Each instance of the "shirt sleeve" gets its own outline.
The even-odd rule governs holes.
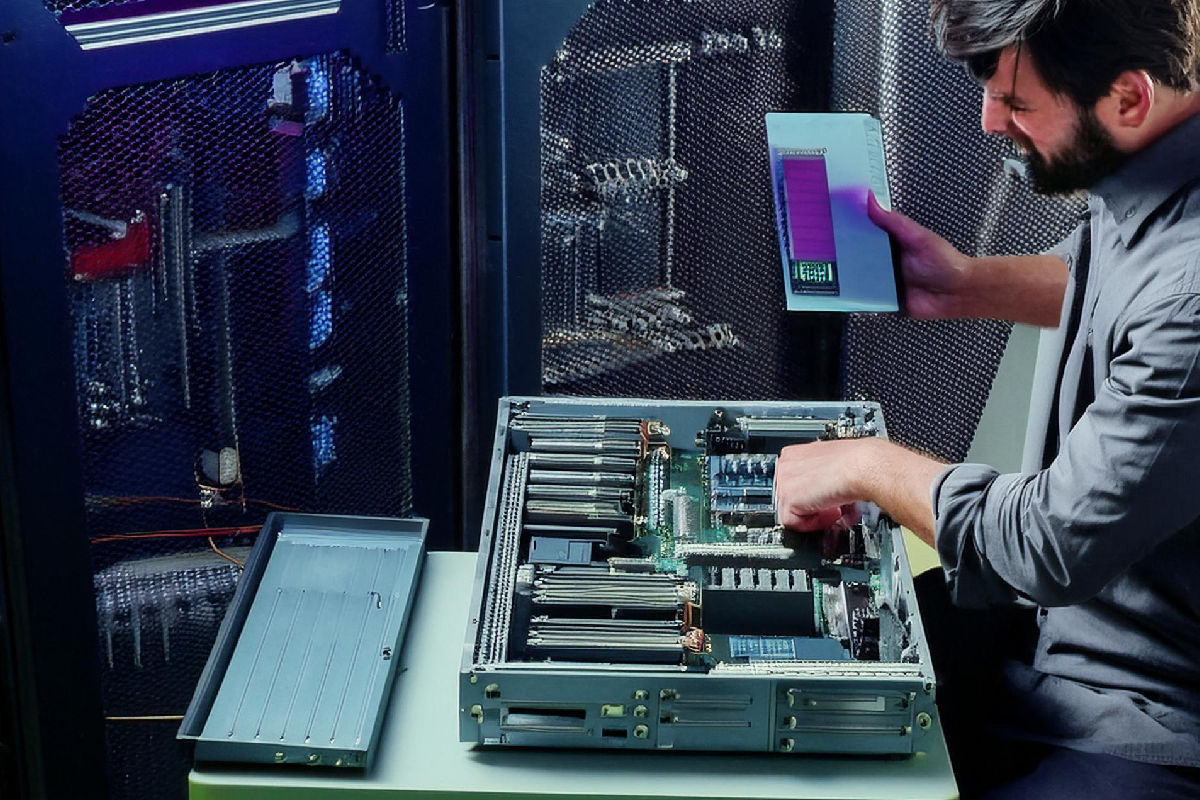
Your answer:
[[[1067,264],[1072,275],[1074,275],[1085,228],[1091,223],[1085,218],[1059,243],[1041,254],[1057,256]]]
[[[936,521],[936,541],[952,598],[959,605],[977,607],[1026,599],[1047,607],[1085,602],[1168,537],[1200,515],[1200,494],[1196,490],[1196,476],[1200,470],[1200,296],[1188,293],[1160,298],[1127,315],[1119,330],[1110,370],[1094,401],[1068,435],[1062,450],[1048,468],[1034,474],[1001,474],[987,466],[967,464],[948,467],[934,483],[932,498]]]

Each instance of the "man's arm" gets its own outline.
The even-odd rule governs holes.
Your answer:
[[[868,200],[868,213],[874,223],[889,233],[899,247],[906,314],[923,319],[971,318],[1008,320],[1043,327],[1057,327],[1060,321],[1069,274],[1066,262],[1057,255],[971,257],[964,255],[945,239],[902,214],[882,209],[872,194]]]
[[[936,463],[869,440],[823,442],[788,448],[776,468],[777,500],[781,522],[807,530],[835,521],[841,512],[823,515],[815,510],[862,500],[874,501],[937,548],[954,602],[965,607],[1001,604],[1023,596],[1045,607],[1083,603],[1161,543],[1200,516],[1200,498],[1194,488],[1200,454],[1200,293],[1156,297],[1129,311],[1115,338],[1126,346],[1111,362],[1110,374],[1048,468],[1032,475],[1003,474],[983,465],[958,465],[935,472]]]
[[[784,448],[776,467],[776,492],[779,503],[778,514],[780,524],[799,530],[822,530],[833,524],[841,514],[841,505],[858,501],[875,502],[900,524],[912,530],[920,539],[933,546],[935,522],[930,498],[934,482],[948,465],[881,439],[864,439],[821,442]]]

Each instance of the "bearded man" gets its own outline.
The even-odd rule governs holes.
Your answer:
[[[898,244],[907,314],[920,318],[1000,318],[1054,329],[1043,334],[1022,473],[1006,475],[981,464],[946,465],[880,440],[832,441],[787,448],[776,469],[779,522],[801,530],[825,529],[837,520],[844,504],[871,500],[938,550],[943,569],[918,579],[919,596],[939,685],[938,705],[964,798],[1200,798],[1200,0],[932,0],[933,31],[943,54],[966,64],[984,87],[982,125],[987,132],[1008,137],[1024,151],[1033,187],[1047,194],[1089,193],[1088,216],[1070,237],[1047,255],[968,258],[935,233],[872,202],[869,214]]]

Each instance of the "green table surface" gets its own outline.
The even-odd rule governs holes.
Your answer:
[[[579,750],[543,750],[474,746],[458,742],[458,676],[475,563],[474,553],[429,553],[401,658],[402,671],[395,682],[374,765],[369,771],[300,766],[200,764],[190,774],[190,800],[360,800],[364,798],[480,798],[564,796],[578,798],[808,798],[869,800],[947,800],[958,795],[940,732],[935,751],[906,758],[837,757],[796,755],[680,752],[634,752]]]

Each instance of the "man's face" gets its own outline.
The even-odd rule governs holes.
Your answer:
[[[986,82],[983,102],[982,125],[985,132],[1007,136],[1023,151],[1034,190],[1049,195],[1065,195],[1089,189],[1097,182],[1117,169],[1126,159],[1091,109],[1081,109],[1069,99],[1051,92],[1044,84],[1027,52],[1011,46],[1003,51],[995,74]]]

